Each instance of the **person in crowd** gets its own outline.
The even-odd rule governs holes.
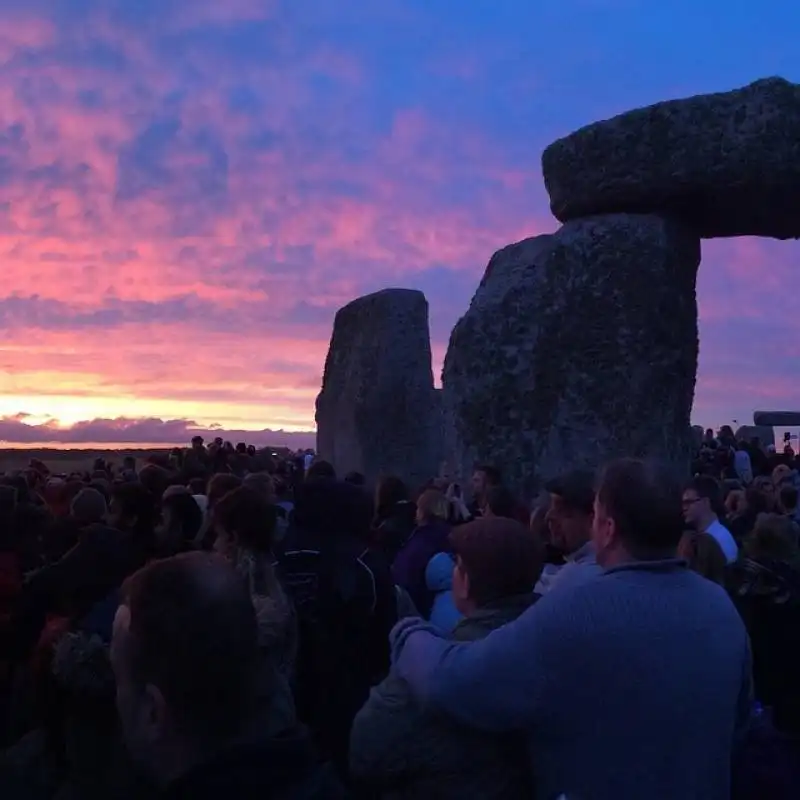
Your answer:
[[[766,511],[771,513],[775,510],[777,499],[775,489],[775,485],[771,477],[765,476],[758,476],[753,483],[753,487],[764,496],[766,504]]]
[[[213,508],[213,527],[216,535],[214,549],[230,561],[242,577],[250,592],[257,613],[260,646],[277,661],[274,665],[280,675],[288,681],[292,678],[297,646],[297,632],[293,609],[280,583],[275,570],[273,549],[277,520],[276,507],[267,501],[263,494],[247,486],[242,486],[225,495]]]
[[[402,480],[393,476],[385,476],[378,481],[375,494],[375,512],[373,523],[374,540],[387,559],[388,563],[392,564],[398,553],[410,538],[416,527],[416,504],[411,501],[408,488]]]
[[[798,490],[794,485],[784,484],[779,488],[777,508],[780,513],[796,523],[800,520],[800,512],[798,509]]]
[[[218,473],[211,477],[207,486],[205,515],[208,522],[212,519],[214,506],[224,496],[242,485],[241,477],[228,473]],[[212,526],[208,524],[203,527],[202,533],[196,542],[198,549],[210,550],[214,547],[215,533]]]
[[[195,499],[185,490],[170,493],[169,489],[165,494],[161,507],[161,520],[155,531],[155,539],[156,557],[164,558],[194,549],[194,542],[202,527],[203,521],[203,514]]]
[[[754,474],[748,447],[745,442],[739,442],[736,447],[734,458],[734,467],[737,477],[745,486],[750,484],[753,480]]]
[[[138,476],[139,484],[149,491],[154,497],[160,500],[170,483],[171,473],[163,467],[153,463],[149,463],[142,468]]]
[[[441,492],[435,489],[428,489],[421,494],[416,505],[416,527],[397,555],[392,565],[392,575],[395,583],[407,591],[420,614],[427,618],[430,613],[433,602],[433,594],[426,585],[426,568],[432,557],[438,553],[450,551],[448,538],[450,527],[447,522],[450,509],[447,499]]]
[[[768,513],[768,505],[767,496],[754,485],[744,491],[744,499],[739,498],[734,509],[726,517],[727,524],[738,546],[742,543],[752,531],[759,516],[764,513]]]
[[[365,477],[362,472],[355,471],[351,471],[344,476],[344,481],[353,485],[361,487],[366,487],[366,481]]]
[[[430,613],[426,617],[434,627],[446,634],[450,634],[463,617],[457,606],[453,590],[453,576],[454,560],[451,554],[447,552],[440,552],[432,557],[426,568],[425,574],[426,586],[433,598]]]
[[[453,482],[448,482],[446,485],[445,495],[450,507],[448,521],[453,525],[461,524],[475,518],[472,512],[466,502],[460,484]]]
[[[62,558],[32,574],[25,584],[18,605],[10,622],[8,639],[0,650],[10,650],[19,661],[27,658],[38,641],[49,615],[56,611],[72,620],[78,620],[100,608],[109,628],[108,608],[113,605],[115,593],[124,579],[143,565],[153,552],[154,530],[152,495],[139,484],[125,483],[115,487],[109,514],[109,524],[99,523],[80,527],[77,543]]]
[[[548,528],[548,543],[563,556],[565,563],[558,571],[549,573],[546,581],[540,581],[536,591],[542,594],[572,586],[595,578],[602,571],[596,561],[592,533],[595,476],[588,471],[576,470],[548,482],[545,487],[549,497],[548,509],[545,517]]]
[[[389,672],[388,635],[397,618],[397,597],[388,564],[370,546],[371,503],[368,496],[358,487],[328,478],[306,479],[298,486],[295,498],[293,528],[284,540],[279,558],[279,576],[297,612],[299,643],[295,673],[295,698],[298,716],[311,730],[323,758],[333,760],[342,775],[346,774],[348,737],[353,718],[365,701],[371,688]]]
[[[717,541],[710,534],[694,531],[685,531],[680,541],[677,551],[679,557],[684,558],[692,569],[699,574],[721,586],[725,585],[727,559]]]
[[[227,473],[217,473],[211,477],[209,481],[206,495],[208,499],[208,512],[212,513],[216,503],[224,496],[242,485],[242,480],[237,476]]]
[[[759,518],[753,531],[745,540],[742,560],[731,570],[728,583],[731,595],[746,625],[752,643],[755,696],[762,704],[773,708],[775,724],[782,729],[800,734],[800,690],[796,677],[800,668],[800,556],[793,523],[784,516],[763,513]]]
[[[536,794],[541,797],[622,797],[673,800],[677,798],[727,798],[730,792],[732,758],[749,725],[751,686],[748,638],[743,623],[723,589],[689,569],[675,553],[683,531],[681,489],[670,470],[654,463],[626,459],[610,463],[602,474],[594,505],[592,538],[603,575],[567,590],[550,593],[516,619],[478,642],[450,643],[424,622],[403,619],[392,632],[393,670],[406,682],[417,701],[476,729],[499,732],[526,731]]]
[[[77,493],[71,503],[71,515],[79,526],[102,524],[107,517],[108,509],[104,495],[95,489],[91,488],[86,488]]]
[[[469,507],[470,514],[474,518],[481,516],[482,510],[486,504],[486,496],[489,489],[502,485],[502,477],[500,471],[495,467],[488,465],[479,465],[474,469],[472,477],[472,501]]]
[[[50,515],[50,522],[44,529],[41,542],[41,566],[58,561],[78,542],[81,526],[73,517],[71,512],[72,500],[86,487],[82,482],[75,480],[60,480],[56,483],[51,480],[45,488],[45,496]]]
[[[266,797],[337,798],[340,792],[328,774],[317,765],[313,748],[303,731],[296,728],[272,735],[259,698],[262,685],[258,672],[264,667],[259,651],[258,626],[251,597],[239,574],[219,557],[199,552],[156,561],[131,577],[123,587],[122,602],[115,618],[111,657],[117,688],[117,706],[127,747],[132,756],[158,786],[163,800],[255,800]]]
[[[531,797],[525,742],[521,735],[494,735],[457,725],[417,703],[404,680],[392,673],[370,693],[370,698],[356,717],[351,734],[350,763],[353,774],[372,783],[388,795],[394,791],[403,796],[449,798],[514,799]],[[542,568],[542,547],[525,526],[512,519],[499,516],[477,520],[455,528],[450,537],[456,560],[453,572],[453,590],[457,607],[464,616],[452,632],[453,641],[475,641],[519,617],[538,597],[532,592]]]
[[[738,556],[738,547],[734,538],[729,529],[720,522],[719,515],[722,511],[721,489],[718,481],[709,476],[699,476],[692,479],[685,488],[683,494],[683,505],[685,522],[693,529],[711,535],[721,547],[728,563],[734,562]]]
[[[141,483],[122,483],[113,487],[108,516],[109,524],[129,536],[132,543],[149,559],[155,554],[155,530],[159,516],[158,498]]]
[[[777,495],[783,485],[794,485],[794,481],[791,467],[785,463],[780,463],[772,470],[772,481]]]
[[[503,486],[492,486],[486,491],[484,505],[482,509],[482,516],[486,517],[516,519],[518,512],[518,504],[512,492]]]
[[[323,479],[336,480],[336,473],[334,467],[328,461],[322,460],[317,460],[310,463],[305,469],[305,480],[316,480]]]
[[[289,514],[286,508],[279,504],[277,495],[275,482],[272,476],[266,472],[256,472],[246,475],[243,481],[243,485],[256,491],[263,497],[272,508],[269,514],[275,513],[276,517],[275,531],[274,535],[276,541],[281,541],[287,533],[289,525]]]

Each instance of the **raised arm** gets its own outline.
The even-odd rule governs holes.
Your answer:
[[[396,674],[405,679],[420,702],[432,705],[466,724],[488,731],[509,731],[527,728],[547,690],[552,668],[549,663],[556,657],[551,645],[547,616],[538,614],[535,606],[516,620],[494,631],[482,640],[468,643],[453,643],[439,637],[431,626],[412,620],[402,620],[392,632],[392,652]]]

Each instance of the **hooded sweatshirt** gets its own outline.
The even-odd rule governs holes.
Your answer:
[[[453,557],[446,553],[438,553],[429,562],[425,573],[427,587],[434,595],[429,621],[444,634],[448,634],[452,632],[463,616],[455,606],[452,590],[452,580],[454,564]]]

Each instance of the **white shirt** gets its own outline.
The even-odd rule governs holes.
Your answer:
[[[732,563],[738,559],[738,547],[730,531],[717,519],[709,525],[705,532],[714,538],[720,546],[725,557],[728,563]]]

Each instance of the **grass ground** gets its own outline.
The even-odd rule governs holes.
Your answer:
[[[169,452],[166,450],[117,449],[101,450],[97,449],[87,450],[62,450],[35,448],[29,449],[0,449],[0,472],[10,472],[27,467],[33,458],[43,461],[54,474],[90,470],[96,459],[102,457],[108,462],[120,466],[124,457],[131,455],[137,459],[137,464],[141,465],[147,457],[155,453]]]

